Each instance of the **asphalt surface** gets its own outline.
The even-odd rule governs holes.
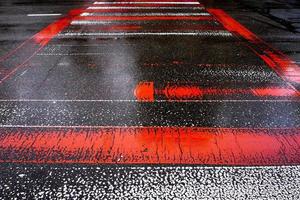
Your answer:
[[[110,2],[96,1],[15,1],[0,2],[0,199],[195,199],[300,199],[299,185],[300,143],[300,38],[299,27],[300,5],[295,1],[184,1],[141,2],[135,1]]]

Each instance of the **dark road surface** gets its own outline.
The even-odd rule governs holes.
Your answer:
[[[185,199],[300,199],[300,35],[299,31],[300,15],[300,5],[295,1],[210,1],[183,0],[145,1],[48,1],[15,0],[0,2],[0,186],[0,199]]]

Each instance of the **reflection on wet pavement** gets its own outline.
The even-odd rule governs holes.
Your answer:
[[[217,199],[212,193],[217,190],[219,199],[254,199],[275,196],[282,199],[297,199],[300,194],[296,190],[299,186],[298,166],[300,162],[300,68],[296,61],[270,45],[219,7],[218,1],[201,1],[190,0],[166,1],[124,1],[118,2],[90,1],[68,10],[63,17],[57,18],[18,46],[0,57],[0,158],[2,171],[0,191],[6,194],[4,198],[18,197],[27,198],[84,198],[95,197],[119,198],[137,196],[141,198],[154,197],[166,190],[166,198],[198,198]],[[162,188],[180,184],[183,191],[170,191]],[[260,191],[259,186],[269,177],[274,181]],[[235,185],[241,192],[223,192]],[[272,191],[275,184],[281,194]],[[155,189],[146,187],[147,180]],[[251,183],[254,188],[249,195]],[[125,186],[129,189],[116,189]]]

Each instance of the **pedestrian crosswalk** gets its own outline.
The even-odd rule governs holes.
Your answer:
[[[161,36],[167,35],[168,36],[180,35],[201,36],[205,35],[214,36],[233,36],[227,30],[207,30],[199,31],[190,29],[189,31],[179,31],[175,29],[182,26],[181,21],[185,21],[187,26],[191,23],[201,20],[206,21],[214,20],[211,16],[198,1],[187,2],[175,1],[165,2],[130,2],[125,1],[117,2],[93,2],[94,6],[90,6],[70,23],[73,25],[98,25],[95,29],[104,24],[108,23],[111,24],[129,24],[143,23],[143,29],[150,30],[146,32],[124,30],[124,32],[119,28],[118,33],[114,33],[113,30],[107,30],[106,33],[100,32],[95,32],[91,33],[84,31],[84,27],[81,32],[74,33],[70,32],[60,34],[60,36],[64,35],[71,36],[136,36],[142,35]],[[146,27],[151,27],[156,23],[162,21],[175,21],[180,23],[172,28],[175,30],[170,29],[167,33],[162,26],[157,32]]]
[[[195,48],[202,46],[201,44],[207,45],[207,48],[223,55],[225,54],[224,49],[214,47],[211,49],[203,40],[211,41],[212,44],[222,41],[222,45],[230,46],[229,51],[236,51],[236,58],[242,54],[247,55],[249,61],[241,59],[242,63],[236,63],[236,59],[227,52],[227,63],[217,62],[219,64],[232,65],[236,64],[242,68],[246,63],[256,68],[263,65],[267,68],[272,68],[275,76],[280,76],[281,80],[268,85],[262,84],[255,86],[245,80],[240,82],[240,86],[237,85],[225,87],[232,84],[224,83],[223,89],[213,84],[208,84],[210,87],[205,86],[201,87],[201,80],[191,82],[187,79],[182,83],[178,83],[178,87],[175,91],[183,90],[190,95],[182,95],[177,98],[192,99],[203,99],[202,95],[192,94],[196,90],[188,89],[187,85],[191,84],[191,88],[198,84],[198,91],[218,91],[216,92],[208,92],[210,97],[216,96],[228,96],[229,99],[233,98],[248,97],[261,99],[272,98],[278,99],[299,97],[299,93],[293,84],[297,79],[299,71],[291,61],[283,61],[287,58],[282,58],[272,59],[272,56],[281,54],[275,51],[275,53],[254,35],[237,22],[225,14],[216,9],[212,9],[206,10],[202,4],[196,1],[118,1],[112,2],[96,1],[83,10],[81,14],[72,19],[70,26],[57,35],[58,38],[65,39],[93,39],[118,38],[122,39],[131,38],[149,39],[165,37],[165,40],[172,41],[173,39],[178,40],[186,38],[192,38]],[[205,54],[204,48],[193,52],[188,48],[183,48],[179,53],[181,56],[185,54],[192,53],[192,56],[201,62],[204,58],[215,55]],[[100,55],[103,53],[91,52],[78,52],[71,55]],[[262,94],[260,93],[255,94],[250,92],[251,90],[268,91]],[[153,82],[155,86],[155,80],[139,80],[142,82]],[[287,70],[293,70],[293,75],[289,76]],[[165,84],[172,84],[175,89],[177,84],[168,82]],[[58,51],[52,55],[61,55]],[[157,50],[164,48],[158,45]],[[255,46],[250,48],[247,43]],[[207,81],[213,81],[207,76]],[[257,58],[250,60],[250,56]],[[186,56],[183,60],[190,60]],[[51,55],[47,52],[42,55]],[[186,89],[181,89],[183,84]],[[155,95],[154,89],[151,96]],[[279,96],[277,91],[282,91]],[[156,62],[156,60],[150,60],[150,62]],[[193,65],[195,61],[193,61],[189,64]],[[200,64],[212,64],[205,62]],[[261,51],[266,52],[261,55]],[[269,51],[273,52],[265,55]],[[239,47],[242,51],[238,52]],[[138,99],[141,97],[134,96]],[[252,61],[256,59],[256,63]]]
[[[76,145],[96,146],[95,152],[107,150],[96,145],[97,141],[111,142],[111,136],[102,137],[102,133],[111,134],[115,137],[120,133],[124,138],[119,140],[119,145],[114,148],[109,144],[107,152],[112,152],[113,157],[126,156],[117,163],[138,163],[209,164],[286,164],[298,162],[298,158],[292,155],[297,153],[292,145],[283,144],[290,152],[283,157],[290,157],[286,162],[282,156],[277,154],[279,150],[278,145],[269,147],[268,154],[258,156],[251,153],[255,149],[253,145],[248,146],[244,143],[246,135],[251,135],[251,127],[254,127],[252,136],[258,144],[269,141],[275,144],[273,137],[267,137],[273,133],[284,134],[299,130],[290,126],[299,120],[293,116],[297,110],[286,109],[286,116],[290,116],[287,121],[268,120],[258,122],[254,116],[270,116],[270,110],[261,111],[251,107],[253,117],[244,117],[242,106],[248,107],[249,102],[267,102],[272,105],[278,102],[297,102],[300,94],[286,72],[282,63],[289,64],[281,54],[266,45],[256,36],[222,11],[214,9],[207,10],[198,1],[165,1],[161,2],[147,1],[126,1],[114,2],[94,1],[85,8],[73,12],[72,17],[65,18],[51,25],[32,38],[44,48],[36,54],[37,63],[46,60],[58,62],[62,59],[67,60],[63,66],[71,66],[67,72],[62,67],[60,72],[48,79],[51,83],[39,94],[31,94],[37,98],[7,99],[2,101],[3,105],[15,103],[18,111],[15,116],[11,116],[9,122],[2,121],[1,127],[9,130],[1,144],[3,149],[13,148],[19,150],[16,157],[8,157],[6,160],[30,162],[50,162],[54,161],[43,156],[28,160],[23,158],[23,151],[32,145],[42,152],[41,140],[45,140],[49,152],[57,148],[64,149],[67,142],[60,143],[62,129],[80,128],[79,134],[63,135]],[[156,152],[157,159],[131,160],[136,152],[121,148],[127,140],[137,144],[136,151],[143,151],[140,142],[151,141],[148,151],[161,143],[166,151],[161,155]],[[231,149],[233,156],[240,157],[240,161],[230,159],[227,146],[220,145],[233,131],[237,140],[230,142],[231,146],[241,146],[244,155],[240,156],[237,148]],[[215,114],[211,114],[213,107],[223,103],[235,103],[230,115],[235,115],[235,122],[227,118],[227,108]],[[75,148],[69,151],[78,159],[59,159],[55,162],[84,162],[89,160],[76,156],[79,150]],[[29,105],[45,105],[44,109],[36,108],[43,117],[37,121],[27,116],[35,116]],[[58,114],[65,103],[76,107],[71,110],[72,114]],[[28,128],[27,134],[33,130],[32,138],[28,138],[15,128]],[[49,130],[58,128],[54,133],[56,139],[47,144]],[[180,151],[172,151],[177,140],[184,141]],[[56,109],[53,113],[45,114],[44,110],[51,110],[51,102],[55,103]],[[217,147],[213,141],[217,141],[219,150],[220,159],[215,151],[210,154],[210,150]],[[175,143],[166,143],[157,135],[169,135],[167,139]],[[148,113],[146,118],[140,118],[139,104],[144,107],[141,112]],[[207,135],[205,140],[206,150],[200,148],[203,135]],[[19,147],[14,141],[16,137],[24,138]],[[63,94],[58,94],[58,85],[65,85]],[[104,159],[91,158],[93,163],[103,163]],[[128,107],[129,111],[116,109],[116,105]],[[78,77],[77,71],[87,70],[83,77]],[[284,139],[299,141],[298,137],[288,138],[284,135]],[[43,131],[35,133],[36,129],[45,127]],[[8,113],[12,112],[9,107],[3,107]],[[35,86],[23,79],[25,85]],[[73,89],[86,88],[79,93]],[[192,144],[189,136],[196,140]],[[99,105],[97,109],[90,104]],[[87,134],[93,130],[95,135]],[[273,111],[271,115],[280,115]],[[31,145],[24,145],[27,140]],[[243,157],[248,159],[253,161],[247,162]],[[108,160],[112,164],[115,159]],[[294,80],[297,74],[294,70]],[[85,112],[84,117],[79,114]],[[72,115],[79,115],[78,119]],[[216,136],[218,132],[222,137]]]
[[[287,186],[296,188],[300,184],[288,181],[293,177],[288,170],[299,177],[298,168],[289,165],[300,165],[299,93],[300,73],[299,66],[279,51],[271,47],[221,9],[206,9],[204,4],[195,0],[130,1],[90,1],[82,8],[71,11],[69,15],[51,24],[26,42],[0,62],[7,67],[7,73],[0,77],[0,89],[3,93],[0,100],[0,162],[9,164],[0,168],[11,169],[22,174],[13,180],[30,182],[37,177],[29,178],[25,175],[40,166],[57,175],[45,178],[57,181],[58,174],[65,183],[64,188],[70,189],[74,171],[81,180],[86,179],[82,186],[87,193],[100,191],[105,186],[103,196],[123,185],[124,176],[133,177],[128,183],[128,188],[137,188],[139,192],[127,191],[128,195],[140,194],[151,189],[144,180],[157,180],[154,185],[159,188],[180,184],[198,198],[196,190],[203,190],[208,199],[216,189],[228,185],[239,185],[243,199],[248,197],[249,184],[242,182],[249,179],[258,189],[265,173],[277,180],[282,178],[278,173],[282,170]],[[239,199],[240,195],[234,192],[228,196],[224,195],[225,199]],[[31,167],[16,167],[10,163],[35,164]],[[104,173],[120,178],[110,183]],[[190,197],[181,192],[168,191],[184,198]],[[269,198],[273,195],[269,191],[257,189]],[[11,55],[18,56],[22,62],[10,59]],[[101,172],[101,185],[95,178]],[[50,189],[51,196],[57,194],[56,189]],[[142,184],[137,183],[134,177],[139,177]],[[274,187],[269,181],[265,187]],[[40,190],[49,190],[46,184]],[[154,189],[154,196],[158,197],[155,192],[164,189]],[[146,175],[140,178],[142,170]],[[126,190],[120,189],[121,196]],[[9,179],[5,176],[0,182]],[[5,90],[14,90],[12,94]]]

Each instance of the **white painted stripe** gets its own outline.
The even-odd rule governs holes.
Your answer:
[[[192,5],[201,4],[198,2],[177,2],[179,1],[175,2],[177,1],[169,2],[156,1],[152,2],[128,2],[124,1],[126,2],[95,2],[92,4],[175,4],[188,5]]]
[[[80,128],[84,129],[97,128],[134,128],[147,129],[150,127],[144,126],[126,126],[128,125],[120,126],[100,126],[94,125],[96,126],[80,125],[17,125],[19,124],[14,125],[4,124],[0,124],[0,128]],[[280,127],[278,128],[267,128],[270,130],[285,130],[289,128],[298,128],[296,127]],[[151,126],[151,128],[164,128],[169,127],[171,126]],[[248,128],[237,128],[233,127],[229,129],[238,129],[236,130],[245,129],[250,129]],[[172,128],[176,127],[181,128],[186,128],[186,126],[172,126]],[[259,128],[251,127],[252,130],[256,130],[256,129],[260,130],[263,128]],[[188,128],[202,128],[200,127],[195,126],[189,127],[188,125]]]
[[[205,8],[203,7],[170,7],[172,6],[168,7],[140,7],[136,6],[138,7],[134,7],[128,6],[129,7],[117,6],[112,6],[100,7],[94,6],[96,7],[89,7],[86,9],[91,9],[91,10],[95,9],[99,10],[103,9],[101,10],[112,9],[126,9],[124,10],[129,9],[158,9],[156,10],[163,9],[173,9],[180,10],[184,9],[195,10],[202,10]]]
[[[160,166],[151,165],[145,166],[139,166],[133,165],[127,166],[115,165],[111,168],[120,169],[129,169],[136,170],[140,169],[144,170],[157,169],[170,169],[179,171],[180,170],[208,170],[206,169],[218,170],[222,171],[226,169],[232,170],[237,169],[245,169],[264,170],[269,171],[274,170],[285,169],[289,170],[298,169],[294,172],[300,172],[300,165],[296,165],[288,164],[290,165],[270,166],[237,166],[225,166],[227,165],[221,166],[209,166],[211,165],[203,166],[196,166],[198,165],[188,166],[185,165],[181,166],[168,166],[164,165]],[[103,167],[103,166],[90,165],[88,169],[86,166],[67,166],[66,168],[84,170],[93,168],[98,170],[103,169]],[[25,169],[35,169],[35,167],[39,168],[40,166],[36,165],[32,165],[30,166],[26,166]],[[62,168],[55,166],[57,165],[49,165],[49,168],[57,170]],[[17,169],[21,169],[21,166],[15,167],[17,166],[13,166]],[[105,127],[115,128],[115,126],[107,126]],[[117,126],[121,128],[125,126]],[[261,184],[260,183],[259,188],[261,188]],[[110,166],[105,166],[104,167],[108,167]],[[144,128],[148,128],[150,127],[146,127]],[[261,183],[263,180],[259,182]],[[239,174],[236,175],[239,176]],[[211,178],[210,181],[211,183]]]
[[[62,33],[57,36],[60,36],[106,36],[216,36],[231,37],[232,35],[230,32],[221,30],[222,31],[209,31],[189,32],[104,32],[84,33]]]
[[[110,21],[106,20],[102,21],[98,20],[75,20],[71,22],[71,25],[99,25],[116,24],[116,23],[119,24],[121,23],[121,21],[115,21],[117,20]],[[131,23],[137,24],[141,24],[148,23],[146,24],[153,23],[168,23],[168,21],[149,21],[145,21],[140,20],[142,21],[122,21],[122,25],[123,24],[129,24],[127,23],[133,24]],[[213,23],[213,25],[217,25],[220,24],[216,21],[209,21]],[[177,23],[180,21],[172,21]],[[196,22],[198,21],[193,21]]]
[[[27,16],[32,17],[48,16],[60,16],[63,14],[57,13],[54,13],[50,14],[27,14]]]
[[[208,13],[90,13],[84,12],[86,13],[83,13],[79,16],[210,16],[210,14]]]
[[[103,21],[87,20],[75,20],[71,22],[71,25],[96,25],[111,24],[117,22],[115,21]]]

